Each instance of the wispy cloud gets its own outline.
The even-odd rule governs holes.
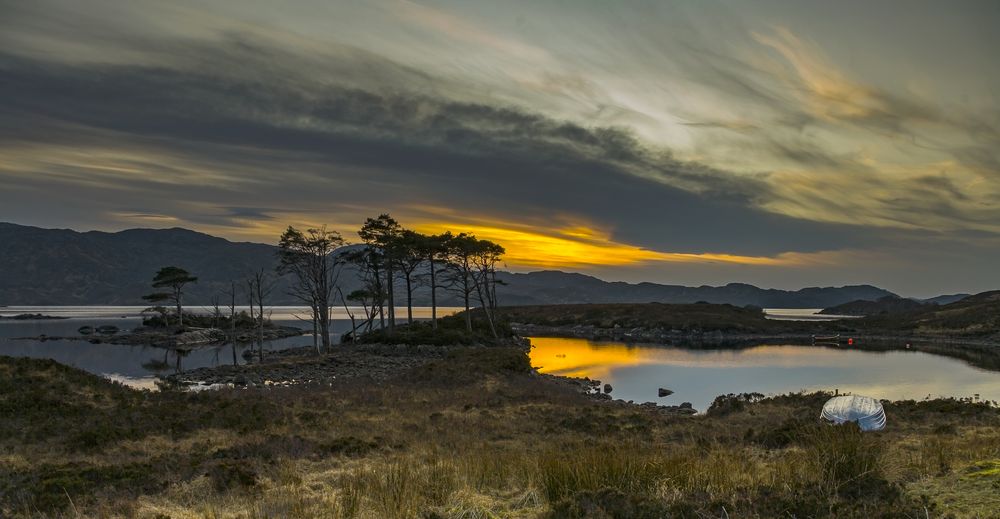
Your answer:
[[[816,21],[801,21],[786,13],[751,16],[743,7],[652,5],[638,11],[587,4],[448,2],[303,3],[246,8],[242,2],[187,3],[40,0],[6,5],[0,24],[0,164],[0,218],[109,228],[156,221],[268,242],[284,223],[335,223],[346,231],[374,211],[388,210],[428,229],[454,224],[512,244],[512,258],[523,265],[685,269],[711,264],[730,277],[731,269],[835,269],[828,258],[843,259],[856,272],[868,272],[860,251],[879,251],[879,260],[938,244],[950,234],[955,248],[986,255],[1000,251],[1000,117],[996,101],[974,91],[965,98],[946,82],[906,77],[911,70],[889,60],[875,68],[866,56],[847,60]],[[864,34],[864,44],[877,54],[877,34]],[[984,69],[983,84],[996,85],[997,71]]]

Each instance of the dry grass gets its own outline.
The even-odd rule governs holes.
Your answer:
[[[714,416],[671,417],[631,406],[590,400],[556,379],[531,375],[512,352],[470,350],[437,366],[417,370],[389,384],[346,383],[336,388],[282,388],[197,395],[140,395],[68,368],[0,360],[0,371],[11,381],[0,393],[0,408],[10,419],[0,427],[20,427],[19,434],[0,435],[0,517],[281,518],[361,518],[638,517],[771,517],[775,516],[818,517],[920,516],[941,517],[945,510],[959,517],[986,517],[996,509],[988,494],[997,479],[990,461],[1000,459],[1000,411],[989,407],[954,403],[901,403],[887,406],[891,426],[884,433],[866,434],[847,428],[819,427],[814,416],[825,395],[796,395],[769,399]],[[29,400],[72,412],[62,415],[27,406]],[[85,412],[98,413],[98,419],[79,419]],[[29,379],[35,383],[29,388],[17,383]],[[88,434],[93,442],[75,441]]]

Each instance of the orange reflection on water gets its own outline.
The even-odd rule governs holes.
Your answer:
[[[611,369],[627,366],[633,366],[657,362],[655,356],[647,349],[630,347],[621,343],[596,343],[587,340],[570,338],[549,338],[531,337],[532,346],[531,355],[532,365],[538,368],[539,372],[564,376],[598,378],[607,377]]]
[[[739,349],[687,349],[668,346],[630,345],[619,342],[600,342],[577,338],[558,338],[532,337],[531,362],[540,372],[567,376],[596,378],[607,377],[611,371],[618,368],[645,365],[667,365],[697,368],[739,368],[756,367],[801,368],[805,367],[848,368],[878,353],[855,350],[805,346],[777,345],[765,345]]]

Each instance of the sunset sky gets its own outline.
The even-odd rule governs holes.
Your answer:
[[[364,218],[387,210],[405,225],[427,232],[466,230],[506,245],[511,270],[559,269],[589,273],[605,279],[700,285],[738,281],[779,288],[870,283],[913,297],[1000,289],[1000,2],[624,1],[294,1],[0,0],[0,221],[83,230],[182,226],[235,240],[273,243],[284,226],[328,224],[351,238]]]

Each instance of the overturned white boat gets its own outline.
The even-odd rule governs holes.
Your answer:
[[[821,419],[837,424],[848,422],[856,422],[862,431],[875,431],[883,429],[886,424],[886,418],[882,404],[874,398],[863,396],[853,395],[849,396],[836,396],[827,401],[821,412]]]

